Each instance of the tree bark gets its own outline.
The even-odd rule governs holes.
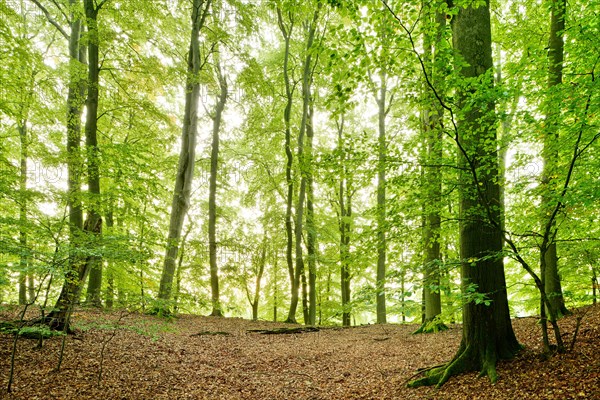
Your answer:
[[[451,376],[472,370],[479,370],[493,382],[497,381],[496,364],[498,360],[512,357],[520,348],[513,331],[509,313],[502,254],[503,238],[500,226],[501,215],[500,192],[498,179],[499,169],[495,126],[494,103],[489,96],[489,91],[493,85],[490,18],[488,1],[484,6],[460,8],[452,23],[454,49],[465,63],[458,72],[465,80],[466,88],[458,93],[459,106],[457,136],[460,153],[460,256],[462,261],[461,272],[463,293],[466,297],[463,307],[463,332],[461,344],[457,353],[449,363],[442,367],[431,369],[424,378],[411,382],[410,386],[433,385],[442,386]],[[475,101],[479,107],[468,106]]]
[[[312,164],[313,162],[313,140],[314,136],[313,121],[314,111],[312,101],[312,95],[309,87],[309,113],[307,121],[307,152],[306,156],[307,162],[307,216],[306,220],[307,240],[308,274],[309,297],[308,301],[309,303],[308,318],[307,325],[314,325],[316,321],[317,291],[316,279],[317,277],[317,268],[316,263],[317,259],[316,248],[316,230],[314,218],[314,181]]]
[[[223,316],[220,301],[217,256],[216,225],[217,214],[216,207],[216,198],[218,167],[219,149],[219,135],[222,118],[222,114],[227,100],[228,92],[227,82],[222,72],[217,48],[215,48],[214,57],[220,91],[217,101],[213,118],[212,146],[211,155],[211,166],[209,184],[209,198],[208,202],[209,210],[208,233],[209,239],[209,252],[211,287],[211,297],[212,307],[211,316]]]
[[[267,249],[268,239],[267,233],[265,228],[263,242],[260,251],[260,256],[258,260],[257,272],[256,274],[255,289],[251,304],[252,308],[252,317],[253,321],[258,321],[258,310],[260,295],[261,287],[261,283],[265,268],[266,264]]]
[[[542,155],[544,163],[541,186],[542,192],[542,232],[546,239],[540,249],[541,277],[544,283],[544,289],[551,305],[554,309],[557,318],[567,314],[568,310],[565,305],[558,268],[558,260],[556,239],[558,232],[558,227],[555,220],[549,221],[548,214],[551,215],[556,203],[556,194],[553,188],[558,168],[558,135],[561,112],[561,108],[556,106],[557,102],[554,93],[556,86],[562,85],[562,76],[564,53],[564,45],[563,32],[565,28],[566,0],[553,0],[551,8],[550,34],[548,48],[548,96],[545,109],[545,128]]]
[[[81,110],[78,95],[82,97],[84,87],[73,74],[68,96],[68,138],[67,145],[70,155],[76,163],[69,175],[69,186],[71,204],[70,227],[74,245],[78,248],[82,246],[91,250],[91,255],[82,256],[75,254],[71,256],[70,265],[65,277],[65,281],[55,307],[47,318],[52,328],[69,330],[69,317],[73,307],[79,300],[82,288],[90,270],[101,262],[101,258],[97,254],[102,228],[102,220],[98,211],[100,204],[100,184],[97,134],[99,75],[99,56],[97,22],[98,13],[103,3],[96,7],[93,0],[84,0],[85,17],[88,23],[88,44],[87,48],[88,64],[85,132],[86,140],[87,170],[87,179],[89,198],[88,212],[82,232],[79,225],[82,219],[81,199],[73,198],[80,193],[79,184],[80,159],[79,154],[80,129],[78,120],[73,122],[72,118],[80,118]],[[79,61],[84,60],[79,43],[81,24],[74,15],[69,47],[71,59],[76,53]],[[77,68],[73,67],[71,73],[78,74]],[[72,0],[70,4],[75,7],[77,2]]]
[[[100,210],[101,206],[100,189],[99,154],[97,135],[97,129],[99,94],[99,39],[97,21],[99,9],[92,0],[84,0],[85,13],[88,24],[88,92],[86,103],[86,122],[85,127],[87,162],[87,177],[89,200],[87,222],[89,227],[99,226],[98,231],[94,230],[92,235],[94,244],[92,247],[97,248],[97,241],[101,234],[101,221]],[[86,302],[95,307],[101,307],[102,263],[102,257],[94,254],[87,257],[84,275],[89,272],[89,281]]]
[[[106,271],[107,281],[106,289],[105,294],[105,304],[106,308],[110,310],[114,307],[115,293],[114,269],[114,265],[109,265]],[[111,203],[109,206],[109,210],[106,214],[105,218],[106,222],[106,226],[109,235],[114,234],[112,231],[114,226],[113,204]]]
[[[175,186],[172,203],[168,237],[165,256],[158,295],[157,312],[164,313],[169,313],[172,288],[182,228],[186,213],[189,208],[195,161],[195,151],[197,136],[198,104],[200,95],[200,87],[198,76],[201,65],[199,36],[210,8],[211,0],[193,0],[191,18],[192,25],[187,67],[185,110],[182,131],[182,140]]]
[[[19,203],[19,237],[20,257],[19,266],[20,270],[19,275],[19,304],[24,305],[28,303],[27,294],[27,281],[28,275],[27,271],[29,264],[29,256],[27,228],[26,229],[27,221],[28,202],[27,195],[27,175],[28,149],[27,120],[23,115],[18,127],[20,139],[20,162]],[[33,302],[34,298],[30,296],[30,301]],[[24,105],[24,109],[29,106]],[[30,287],[30,295],[32,288]]]
[[[342,317],[342,326],[351,326],[351,297],[350,284],[351,280],[350,267],[350,247],[351,229],[352,207],[351,203],[352,197],[349,181],[351,176],[346,165],[346,152],[343,135],[345,124],[343,113],[337,125],[338,131],[338,149],[340,156],[340,165],[341,173],[338,192],[338,199],[340,210],[338,227],[340,235],[340,274]]]
[[[385,285],[386,281],[386,253],[387,249],[386,238],[387,223],[386,225],[386,188],[387,146],[386,142],[387,90],[386,79],[387,81],[387,71],[385,66],[382,66],[380,77],[381,82],[377,97],[378,111],[378,150],[377,173],[378,178],[377,183],[377,260],[376,283],[376,299],[377,323],[382,324],[387,322]]]
[[[291,299],[290,307],[287,318],[285,322],[292,323],[296,323],[296,313],[298,298],[298,287],[296,284],[293,254],[294,238],[292,216],[292,212],[294,192],[294,181],[292,177],[293,159],[293,154],[291,146],[291,114],[293,102],[293,91],[289,75],[290,41],[294,23],[292,16],[288,14],[290,20],[288,26],[285,25],[283,19],[283,11],[278,6],[277,10],[278,20],[278,24],[284,38],[284,45],[283,76],[285,88],[286,104],[284,111],[285,139],[286,169],[285,167],[287,188],[285,222],[286,238],[286,259],[290,281]]]
[[[443,132],[442,127],[443,109],[439,103],[426,87],[425,99],[427,107],[424,111],[422,128],[424,132],[425,144],[425,163],[423,177],[424,211],[423,243],[424,249],[424,274],[423,291],[425,314],[424,323],[416,333],[425,332],[435,332],[446,328],[442,321],[436,319],[441,313],[440,266],[441,255],[440,246],[441,213],[442,207],[442,171],[440,166],[443,155]],[[444,91],[442,86],[444,79],[443,69],[445,62],[441,49],[443,45],[443,34],[446,24],[445,15],[439,12],[427,10],[429,15],[426,21],[433,22],[435,28],[433,34],[425,33],[425,46],[426,52],[425,63],[431,78],[431,83],[442,97]]]

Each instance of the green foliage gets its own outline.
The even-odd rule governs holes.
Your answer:
[[[21,337],[32,339],[39,339],[41,338],[46,339],[51,338],[57,336],[61,336],[65,334],[63,332],[50,329],[47,325],[27,325],[19,327],[22,324],[18,322],[0,322],[0,333],[12,335],[16,334]]]
[[[70,238],[67,205],[66,96],[70,70],[86,77],[86,65],[69,63],[67,40],[31,2],[1,2],[0,14],[0,300],[16,303],[20,275],[33,277],[35,290],[42,287],[37,302],[52,304],[58,296],[71,257],[101,256],[112,283],[104,279],[105,302],[111,296],[115,308],[153,310],[164,252],[182,122],[189,28],[189,2],[137,1],[106,2],[98,18],[101,57],[99,119],[101,199],[80,195],[85,210],[97,201],[105,222],[102,241]],[[411,34],[411,38],[380,1],[322,1],[322,18],[312,56],[316,61],[313,81],[315,217],[318,313],[322,324],[340,324],[343,311],[350,311],[357,324],[373,320],[377,240],[377,93],[385,83],[388,96],[386,158],[388,280],[386,293],[391,316],[419,321],[423,274],[422,216],[437,207],[427,202],[421,176],[427,167],[422,130],[424,114],[436,100],[424,83],[420,60],[431,59],[423,44],[437,33],[436,11],[451,19],[462,7],[484,5],[485,1],[457,1],[450,10],[444,1],[427,2],[388,2]],[[497,117],[498,144],[490,137],[482,147],[500,150],[506,161],[504,186],[506,235],[514,240],[521,256],[534,267],[539,263],[542,138],[548,123],[557,125],[556,164],[549,205],[562,201],[557,217],[560,270],[566,302],[572,307],[590,302],[592,273],[598,254],[600,191],[597,186],[599,106],[597,53],[600,29],[594,2],[576,1],[568,4],[564,83],[547,90],[547,56],[548,8],[516,2],[492,3],[495,70],[473,79],[462,79],[456,69],[468,67],[453,57],[449,25],[441,32],[440,57],[432,64],[432,72],[448,77],[436,87],[456,118],[444,113],[443,158],[434,161],[443,176],[440,237],[440,284],[424,283],[442,296],[442,321],[459,320],[462,302],[490,305],[489,297],[468,284],[460,295],[458,240],[460,226],[458,205],[459,171],[452,122],[494,100],[497,109],[486,109],[480,124]],[[231,92],[223,126],[218,193],[217,238],[223,300],[231,315],[250,316],[247,293],[256,287],[256,256],[266,230],[269,243],[259,302],[259,317],[271,319],[276,305],[279,319],[286,313],[290,295],[285,252],[285,180],[283,46],[275,10],[278,5],[291,32],[289,72],[292,84],[291,139],[295,146],[302,121],[300,75],[306,43],[305,24],[318,2],[279,1],[251,2],[234,0],[216,3],[201,37],[201,53],[206,66],[198,78],[202,84],[196,181],[186,226],[190,230],[182,251],[177,301],[157,308],[201,314],[210,308],[206,220],[212,98],[216,88],[211,52],[217,40]],[[532,281],[508,251],[503,256],[512,313],[520,315],[535,313],[540,303]],[[348,260],[351,277],[351,302],[344,310],[341,305],[339,223],[350,226]],[[20,128],[27,127],[28,168],[26,190],[20,190]],[[66,32],[69,28],[64,2],[47,2],[49,16]],[[343,177],[353,213],[341,216],[339,192]],[[560,197],[574,152],[579,152],[567,192]],[[295,201],[302,172],[296,159],[292,173]],[[458,90],[474,93],[460,110],[456,102]],[[84,181],[86,159],[81,157],[79,171]],[[479,172],[493,173],[484,160]],[[22,219],[19,207],[25,202],[28,208]],[[20,4],[36,11],[23,15]],[[543,118],[547,109],[555,110],[549,119]],[[475,265],[487,258],[466,260]]]

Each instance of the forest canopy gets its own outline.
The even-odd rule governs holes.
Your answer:
[[[600,111],[600,25],[598,0],[460,1],[127,0],[0,0],[0,303],[38,304],[51,325],[63,328],[74,305],[134,309],[147,312],[208,314],[324,325],[400,322],[422,323],[425,330],[435,330],[504,303],[511,316],[539,314],[552,324],[572,308],[597,301],[600,228],[599,149]],[[494,271],[497,286],[485,288],[479,271]]]

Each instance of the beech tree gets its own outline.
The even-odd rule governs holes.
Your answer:
[[[100,195],[100,183],[97,132],[99,89],[99,41],[97,21],[98,13],[108,0],[104,0],[97,4],[92,0],[84,0],[84,12],[87,22],[87,40],[88,72],[85,86],[87,90],[86,105],[85,139],[87,168],[87,180],[89,197],[88,202],[88,213],[82,230],[78,233],[81,214],[80,204],[73,206],[77,214],[73,216],[75,225],[70,228],[75,232],[76,241],[74,245],[79,246],[84,242],[91,251],[87,254],[76,255],[72,265],[67,271],[61,292],[54,309],[47,317],[50,325],[59,329],[68,329],[70,314],[75,304],[79,299],[83,285],[91,269],[100,268],[101,259],[98,253],[98,245],[102,227],[102,221],[99,210],[101,202]],[[68,134],[73,135],[67,143],[67,147],[72,146],[70,154],[77,154],[80,140],[78,132],[80,122],[67,121],[74,124]],[[80,59],[77,39],[71,38],[70,47],[71,58],[76,55]],[[75,10],[71,17],[75,21],[71,32],[71,36],[79,34],[80,24]],[[69,109],[68,118],[79,118],[81,111],[75,106],[73,110]],[[75,168],[73,189],[77,192],[78,180],[77,176],[79,172]],[[74,92],[68,94],[76,96],[78,83],[74,83]],[[78,100],[67,98],[68,106],[72,106],[71,100],[76,104]],[[100,284],[101,278],[101,271],[95,277]],[[76,4],[72,1],[71,6]]]
[[[213,121],[210,165],[209,196],[208,204],[209,210],[208,223],[209,255],[211,284],[212,316],[222,316],[221,304],[220,303],[217,255],[216,224],[217,216],[217,204],[216,200],[219,154],[219,132],[221,128],[222,116],[226,104],[228,93],[228,88],[227,79],[223,72],[219,55],[219,50],[216,45],[213,55],[213,59],[215,64],[216,76],[219,86],[219,93],[216,102],[214,113],[211,117]]]
[[[169,231],[158,297],[163,304],[158,304],[159,311],[169,311],[168,303],[171,297],[172,288],[179,245],[184,219],[189,208],[194,170],[196,149],[198,114],[198,110],[200,94],[200,84],[198,77],[202,63],[200,51],[199,35],[204,25],[211,6],[211,0],[193,0],[191,12],[191,34],[187,62],[186,92],[185,103],[185,113],[183,121],[181,147],[171,210]]]
[[[557,317],[568,314],[564,301],[558,267],[557,241],[558,228],[556,220],[552,218],[552,211],[556,203],[556,198],[559,191],[555,189],[559,158],[558,149],[558,139],[561,115],[561,107],[556,107],[555,94],[560,89],[562,82],[564,51],[564,37],[566,10],[567,5],[566,0],[551,1],[551,12],[550,31],[548,45],[548,97],[545,107],[545,128],[542,154],[544,165],[541,179],[542,193],[541,207],[542,221],[541,231],[544,238],[540,247],[540,255],[541,275],[546,293]]]
[[[493,84],[493,73],[491,31],[489,5],[488,1],[479,6],[473,4],[465,8],[453,9],[454,15],[452,21],[453,46],[458,60],[454,65],[464,82],[458,90],[459,108],[456,113],[455,138],[459,151],[459,165],[461,169],[460,212],[460,249],[462,288],[465,301],[463,308],[463,334],[461,344],[454,358],[445,365],[427,371],[424,377],[410,383],[411,386],[432,385],[442,386],[451,376],[470,370],[479,370],[493,382],[497,381],[496,364],[498,360],[513,357],[520,348],[512,328],[509,312],[503,261],[503,234],[501,228],[501,215],[499,171],[495,123],[494,100],[489,94]]]
[[[443,155],[443,124],[444,110],[425,82],[424,88],[425,106],[422,112],[423,148],[423,193],[424,197],[423,208],[423,232],[422,236],[424,253],[423,262],[424,273],[423,282],[423,295],[425,312],[423,325],[416,332],[434,332],[438,330],[442,330],[446,327],[440,319],[441,309],[441,284],[440,280],[441,258],[441,246],[440,239],[442,204],[442,169],[440,165]],[[433,5],[425,9],[424,43],[425,52],[424,61],[431,84],[442,97],[444,92],[443,84],[445,64],[447,60],[444,44],[446,23],[446,16]]]

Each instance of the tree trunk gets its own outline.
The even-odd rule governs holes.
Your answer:
[[[440,167],[443,155],[443,132],[442,128],[443,108],[426,87],[426,101],[427,107],[424,111],[422,127],[424,131],[425,145],[425,162],[423,180],[425,205],[423,235],[424,257],[424,273],[423,292],[425,313],[424,324],[415,332],[435,332],[446,328],[442,321],[436,318],[441,314],[440,267],[440,238],[442,199],[442,171]],[[432,84],[442,97],[444,92],[442,86],[445,75],[440,71],[443,67],[444,61],[440,47],[443,46],[443,32],[446,26],[445,15],[435,11],[427,20],[433,19],[435,23],[435,30],[432,36],[425,34],[425,46],[427,53],[425,61]]]
[[[308,125],[312,124],[309,120],[311,116],[310,106],[312,101],[311,94],[312,75],[315,67],[312,62],[312,52],[318,18],[321,4],[319,2],[317,10],[313,13],[313,17],[308,26],[306,50],[306,56],[303,61],[302,82],[302,114],[297,141],[297,157],[299,165],[300,183],[296,209],[294,232],[295,240],[294,244],[296,265],[292,285],[292,292],[290,308],[287,321],[294,322],[299,298],[299,289],[302,285],[304,322],[309,325],[311,317],[308,309],[308,305],[305,270],[303,255],[302,243],[304,224],[304,203],[306,198],[308,179],[310,172],[310,156],[304,153],[304,143]],[[289,40],[289,33],[283,25],[280,11],[278,11],[280,23],[280,29]],[[287,77],[287,63],[284,61],[284,69]],[[291,113],[291,100],[288,100],[289,109]],[[291,94],[286,85],[286,94]],[[288,50],[286,41],[286,55]],[[288,164],[291,159],[288,155]],[[288,128],[286,124],[286,137]],[[288,109],[286,105],[286,114]]]
[[[381,72],[380,80],[381,84],[377,98],[378,110],[378,151],[377,174],[378,178],[377,183],[377,255],[376,288],[376,298],[377,324],[387,323],[385,286],[386,278],[386,252],[387,248],[386,239],[386,232],[387,228],[386,219],[386,157],[387,152],[386,135],[386,118],[387,112],[386,108],[387,88],[386,84],[387,74],[385,66],[383,66]]]
[[[351,279],[350,270],[350,254],[349,247],[350,243],[351,227],[350,219],[352,218],[351,195],[348,183],[350,174],[348,173],[346,163],[346,152],[344,146],[343,134],[345,125],[344,115],[342,114],[338,127],[338,149],[340,156],[340,163],[341,174],[339,184],[338,200],[340,209],[338,226],[340,234],[340,267],[342,314],[342,326],[350,326],[351,322],[351,300],[350,283]]]
[[[139,274],[140,302],[141,309],[145,312],[146,308],[145,283],[144,272],[144,265],[147,261],[147,256],[143,257],[140,257],[137,262],[139,266]],[[137,248],[138,254],[145,254],[147,253],[144,245],[146,237],[146,225],[143,219],[138,214],[139,230]],[[144,198],[143,203],[142,211],[142,215],[146,215],[148,203],[148,198]],[[119,290],[119,302],[122,306],[124,303],[121,299],[121,294],[125,294],[123,290]]]
[[[549,221],[547,214],[551,215],[556,203],[555,199],[556,194],[552,188],[558,168],[558,134],[561,116],[561,108],[556,106],[557,102],[554,95],[555,87],[562,84],[562,76],[564,53],[564,47],[563,32],[565,28],[566,0],[553,0],[551,8],[550,36],[548,47],[548,96],[545,109],[545,129],[542,155],[544,163],[541,186],[542,190],[542,234],[548,238],[540,250],[540,257],[544,258],[541,269],[542,280],[544,281],[544,289],[551,305],[554,309],[557,318],[568,313],[564,300],[558,268],[558,262],[556,238],[559,230],[555,220]]]
[[[228,90],[226,79],[223,75],[218,55],[219,50],[215,46],[214,58],[220,90],[215,109],[215,113],[213,117],[212,147],[211,156],[211,164],[209,186],[209,198],[208,202],[209,212],[208,228],[209,244],[210,275],[211,279],[211,294],[212,310],[210,316],[223,316],[220,301],[217,256],[216,225],[217,212],[216,211],[216,198],[218,167],[219,149],[219,134],[222,118],[222,114],[227,100]]]
[[[20,258],[19,266],[20,270],[19,277],[19,304],[24,305],[28,303],[27,298],[27,271],[29,263],[29,253],[27,237],[27,212],[28,208],[27,193],[27,172],[28,150],[27,123],[27,119],[23,117],[18,126],[20,141],[20,164],[19,201],[19,236]],[[30,301],[33,301],[33,297],[30,296]],[[28,106],[24,105],[24,108]]]
[[[191,20],[192,25],[188,58],[188,66],[186,82],[186,94],[181,146],[175,186],[172,203],[169,230],[163,267],[158,297],[157,312],[164,313],[169,313],[172,288],[182,228],[186,213],[189,207],[194,170],[197,133],[198,106],[200,91],[200,85],[198,79],[201,63],[199,36],[210,7],[211,0],[193,0]]]
[[[92,255],[87,255],[84,259],[76,256],[74,268],[69,268],[65,277],[65,281],[54,310],[47,316],[51,326],[57,329],[69,329],[69,318],[72,308],[79,300],[82,288],[90,270],[99,267],[102,258],[96,254],[102,230],[102,220],[98,211],[100,207],[100,184],[97,130],[99,88],[99,56],[97,22],[97,18],[100,8],[95,6],[93,0],[84,0],[85,17],[88,23],[88,67],[85,132],[86,140],[87,170],[87,178],[89,198],[88,213],[83,227],[84,239],[82,244],[81,237],[77,232],[76,246],[82,246],[91,251]],[[70,53],[74,55],[74,50],[70,44]],[[77,186],[80,180],[76,176]],[[77,204],[80,212],[81,204]],[[79,144],[74,147],[78,148]]]
[[[313,124],[313,116],[314,114],[312,100],[312,96],[309,92],[310,99],[309,112],[307,127],[307,185],[308,189],[307,196],[307,216],[306,220],[307,240],[308,272],[309,299],[308,325],[315,325],[316,319],[317,293],[317,287],[316,282],[317,274],[316,259],[317,261],[316,248],[316,230],[314,218],[314,183],[312,163],[313,163],[313,139],[314,135]]]
[[[278,24],[284,38],[285,45],[283,65],[283,74],[286,97],[286,104],[284,112],[285,138],[286,170],[286,178],[287,190],[285,219],[286,241],[286,259],[290,281],[291,301],[288,316],[285,322],[292,323],[296,323],[296,313],[298,298],[298,287],[296,284],[293,254],[294,238],[292,217],[292,213],[294,189],[294,182],[292,178],[293,159],[293,155],[291,147],[291,113],[293,102],[293,91],[289,75],[290,40],[294,24],[291,14],[289,15],[290,21],[289,26],[286,27],[283,21],[283,11],[278,7],[277,10],[278,20]]]
[[[491,35],[489,1],[484,6],[460,8],[452,23],[454,48],[466,63],[459,71],[464,78],[468,89],[458,93],[459,106],[457,136],[460,153],[461,180],[460,201],[460,252],[463,293],[467,298],[463,308],[463,332],[461,344],[455,357],[446,365],[427,372],[425,378],[411,382],[411,386],[432,385],[442,386],[451,376],[472,370],[479,370],[493,382],[497,381],[496,364],[498,360],[512,357],[520,348],[513,331],[509,313],[502,254],[502,233],[500,227],[501,209],[498,176],[499,170],[495,126],[494,101],[490,99],[489,91],[493,84],[491,75],[484,77],[492,69]],[[475,100],[481,107],[465,107]]]
[[[114,305],[115,293],[114,270],[114,265],[109,265],[106,271],[107,281],[106,289],[105,294],[105,305],[108,310],[112,309]],[[106,214],[106,227],[108,230],[108,235],[114,235],[113,229],[114,225],[113,205],[112,202],[109,206],[109,210]]]
[[[69,55],[69,78],[67,99],[66,103],[67,107],[67,183],[68,187],[67,204],[69,212],[70,253],[64,283],[54,309],[45,319],[50,326],[60,330],[66,327],[66,318],[69,309],[74,301],[74,292],[72,283],[78,281],[82,262],[81,257],[76,249],[80,249],[83,225],[83,217],[81,201],[81,188],[80,177],[82,165],[80,152],[81,130],[81,117],[83,108],[86,83],[83,77],[86,60],[85,47],[80,44],[80,37],[83,29],[80,14],[79,10],[71,12],[70,18]],[[81,5],[80,0],[70,0],[69,5],[74,11]]]
[[[263,243],[262,243],[260,256],[258,262],[258,268],[256,276],[255,287],[254,295],[252,301],[252,317],[253,321],[258,321],[258,310],[260,295],[261,285],[261,281],[264,273],[266,262],[268,239],[266,230],[265,228]]]
[[[279,282],[278,281],[278,256],[277,252],[273,252],[273,285],[272,283],[273,291],[273,322],[277,322],[278,312],[278,300],[279,296],[278,287]]]
[[[97,135],[97,129],[99,94],[99,40],[97,22],[97,18],[99,10],[95,5],[93,0],[84,0],[85,12],[88,25],[88,94],[86,102],[86,122],[85,127],[87,162],[87,178],[89,198],[88,213],[89,227],[95,227],[100,224],[98,231],[94,231],[94,236],[101,234],[101,218],[99,210],[101,206],[99,164],[99,153]],[[86,302],[95,307],[101,307],[102,263],[102,257],[95,255],[87,256],[84,276],[89,270],[89,281]],[[93,238],[94,243],[98,238]],[[93,247],[98,246],[95,242]]]
[[[592,279],[591,277],[592,285],[592,304],[596,305],[597,301],[597,290],[599,286],[596,271],[594,267],[592,265]]]

